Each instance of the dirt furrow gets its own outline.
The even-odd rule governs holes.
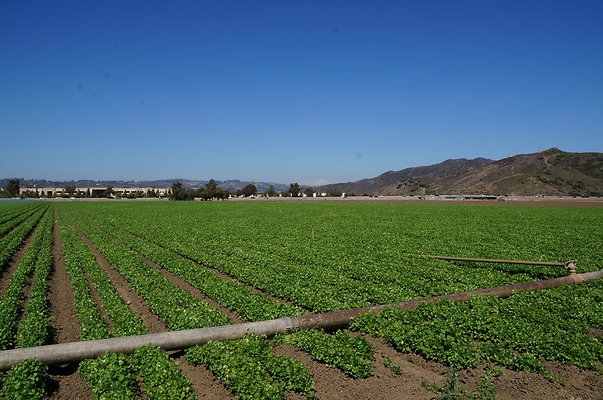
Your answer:
[[[213,307],[224,313],[226,315],[235,323],[239,323],[244,322],[239,316],[229,309],[221,305],[190,284],[188,282],[169,271],[160,267],[155,263],[140,253],[137,252],[138,257],[147,264],[160,272],[172,283],[181,289],[189,292],[198,299],[202,300],[208,303]]]
[[[200,267],[211,271],[219,277],[225,280],[232,280],[250,289],[254,293],[260,293],[265,295],[273,301],[295,306],[295,304],[287,300],[277,297],[276,297],[268,292],[249,284],[223,272],[216,268],[204,264],[188,256],[168,247],[154,241],[149,240],[133,232],[127,231],[131,234],[139,238],[140,239],[158,246],[173,253],[178,256],[194,263]],[[306,310],[308,314],[312,311]],[[123,229],[118,227],[117,227],[117,229]]]
[[[124,299],[134,313],[143,323],[151,333],[165,332],[169,331],[161,319],[155,314],[151,312],[144,302],[143,298],[134,290],[130,286],[126,280],[120,273],[113,268],[91,241],[69,217],[70,221],[80,237],[84,242],[88,248],[93,254],[99,264],[107,274],[110,280],[120,296]]]
[[[168,352],[171,358],[177,362],[179,370],[189,379],[191,380],[194,391],[198,394],[198,398],[227,400],[236,399],[236,397],[226,388],[224,384],[215,378],[215,377],[204,365],[194,366],[188,363],[185,358],[183,351],[177,351],[173,352]]]
[[[49,294],[51,323],[52,343],[59,343],[72,342],[80,340],[80,331],[75,306],[74,296],[70,285],[65,266],[63,248],[55,216],[53,227],[53,270],[49,286]],[[49,399],[54,400],[83,399],[88,400],[94,397],[88,386],[81,378],[77,371],[78,363],[59,366],[54,366],[50,368],[51,383],[49,389]]]
[[[170,250],[179,256],[192,262],[203,268],[207,269],[211,271],[221,278],[227,280],[231,280],[236,282],[247,287],[254,293],[260,293],[266,295],[270,299],[275,302],[283,303],[292,306],[296,306],[295,304],[288,300],[283,299],[275,296],[270,293],[250,284],[246,283],[242,281],[237,278],[227,274],[214,267],[209,266],[201,263],[187,256],[170,249],[167,250]],[[306,313],[310,313],[311,311],[306,309]],[[297,306],[303,308],[305,307],[299,306]]]
[[[177,286],[177,287],[190,293],[198,299],[202,300],[208,303],[213,307],[219,310],[229,317],[234,323],[244,322],[240,317],[229,309],[221,305],[207,296],[201,291],[173,273],[167,270],[162,268],[144,255],[126,244],[103,229],[98,228],[107,236],[117,243],[135,252],[140,259],[148,265],[161,273],[168,281]]]
[[[439,381],[445,368],[434,362],[430,362],[411,354],[402,354],[377,339],[373,338],[369,340],[375,349],[374,374],[370,377],[363,379],[352,379],[338,369],[313,360],[309,355],[292,346],[286,345],[277,345],[274,353],[293,358],[303,363],[309,370],[315,380],[317,397],[323,399],[398,399],[412,398],[418,400],[423,399],[427,400],[433,397],[433,393],[427,391],[421,387],[420,382],[424,380]],[[392,362],[402,367],[403,375],[397,375],[383,364],[384,357],[388,357]]]
[[[101,315],[103,320],[108,328],[109,332],[113,333],[113,323],[104,306],[103,305],[102,300],[98,291],[91,278],[88,273],[84,270],[84,276],[86,280],[90,293],[90,297],[94,302]]]
[[[108,275],[111,281],[119,294],[126,302],[135,314],[143,323],[151,333],[166,332],[169,330],[158,316],[149,310],[141,296],[130,287],[127,282],[111,265],[102,255],[90,240],[73,221],[69,218],[70,221],[82,239],[90,250],[95,256],[98,262]],[[176,352],[168,352],[171,358],[179,362],[178,368],[192,383],[195,392],[199,398],[210,398],[229,399],[234,398],[221,382],[219,382],[205,366],[193,366],[187,363],[183,352],[180,351]]]

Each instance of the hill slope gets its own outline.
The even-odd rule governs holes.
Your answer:
[[[396,172],[390,171],[375,178],[340,184],[328,185],[318,188],[322,191],[339,191],[360,194],[364,193],[397,195],[408,194],[420,194],[423,187],[426,194],[478,194],[513,195],[563,195],[586,196],[603,196],[603,153],[570,153],[553,148],[542,152],[517,155],[496,161],[479,158],[471,160],[461,159],[445,161],[431,166],[410,168]]]

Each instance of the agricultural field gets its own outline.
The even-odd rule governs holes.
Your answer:
[[[603,269],[603,213],[601,208],[446,205],[193,202],[37,202],[0,205],[0,350],[208,327],[337,311],[565,276],[561,267],[445,261],[415,256],[421,254],[542,261],[575,260],[580,273]],[[603,279],[577,285],[515,294],[506,298],[476,296],[462,303],[445,300],[420,305],[414,312],[391,308],[358,316],[346,330],[307,330],[271,337],[251,335],[239,340],[210,343],[176,352],[149,345],[130,354],[110,353],[72,365],[49,366],[31,359],[0,373],[0,399],[236,399],[384,399],[401,398],[430,399],[603,399]]]

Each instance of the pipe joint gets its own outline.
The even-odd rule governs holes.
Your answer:
[[[567,260],[569,261],[564,261],[564,266],[570,275],[574,275],[577,274],[577,268],[575,264],[574,260]]]

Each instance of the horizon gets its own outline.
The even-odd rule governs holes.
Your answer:
[[[32,1],[0,4],[0,50],[5,56],[0,77],[0,130],[5,151],[0,162],[0,175],[50,180],[142,181],[161,176],[194,176],[193,180],[232,180],[315,185],[354,181],[376,176],[388,171],[439,163],[447,159],[482,157],[495,160],[557,147],[569,152],[603,152],[603,41],[603,2],[595,1],[572,3],[550,1],[380,2],[241,2],[216,3],[187,1],[168,5],[158,2],[105,2],[98,4]]]
[[[119,179],[93,179],[89,178],[67,179],[28,178],[20,177],[0,177],[0,180],[17,179],[21,181],[37,181],[60,182],[75,182],[79,181],[108,182],[139,183],[147,181],[151,182],[158,181],[173,181],[171,182],[188,181],[207,182],[212,179],[220,183],[237,182],[248,182],[268,184],[285,185],[292,183],[298,183],[303,186],[319,186],[343,183],[349,183],[356,182],[361,180],[374,178],[390,172],[395,172],[407,169],[416,168],[439,164],[451,160],[466,160],[485,159],[494,162],[502,159],[490,159],[483,157],[468,158],[462,157],[454,159],[446,159],[434,164],[410,166],[395,170],[390,170],[384,171],[374,176],[357,178],[353,180],[344,182],[329,182],[317,184],[310,184],[302,182],[297,182],[293,181],[287,182],[265,181],[255,179],[247,180],[232,178],[228,179],[202,178],[188,178],[184,177],[149,179],[133,179],[129,180]],[[527,154],[537,154],[545,151],[556,150],[567,153],[575,153],[573,152],[567,152],[557,147],[552,147],[533,153],[520,153],[509,156],[510,157]],[[584,152],[588,154],[593,152]]]

